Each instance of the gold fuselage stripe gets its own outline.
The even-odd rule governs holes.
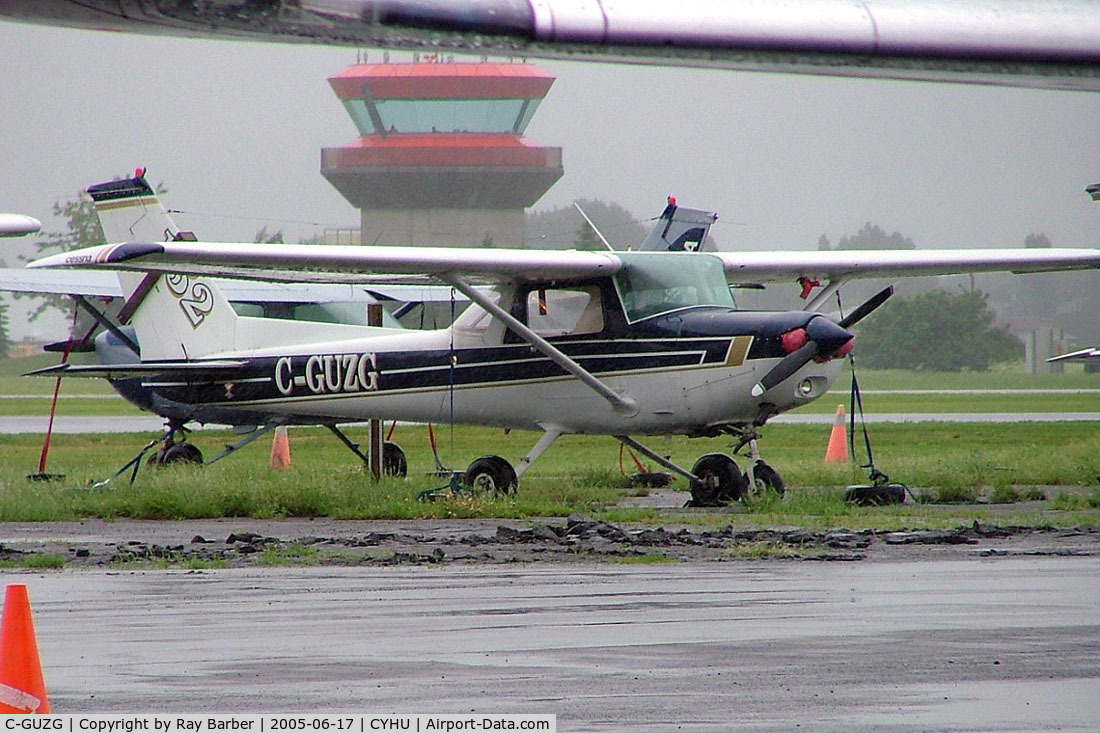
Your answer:
[[[753,340],[753,336],[743,335],[735,337],[731,340],[724,364],[728,367],[737,367],[743,365],[746,359]]]

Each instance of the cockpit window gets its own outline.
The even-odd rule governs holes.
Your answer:
[[[585,287],[542,289],[530,291],[527,300],[527,324],[535,333],[545,337],[599,333],[604,327],[601,293],[595,285]]]
[[[694,254],[637,254],[619,253],[626,267],[615,276],[615,283],[628,320],[632,322],[677,309],[703,305],[735,307],[721,261],[713,256]]]

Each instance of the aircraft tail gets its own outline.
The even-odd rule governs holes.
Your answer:
[[[668,204],[655,225],[639,249],[641,251],[702,251],[706,245],[710,227],[718,218],[717,213],[677,206],[675,198],[669,197]]]
[[[119,279],[127,301],[119,317],[124,321],[128,318],[134,326],[143,361],[200,358],[234,349],[238,316],[210,278],[168,273],[141,273],[119,272]],[[97,184],[88,188],[107,241],[112,243],[126,242],[195,241],[194,234],[180,231],[145,179],[143,169],[138,169],[133,178]]]
[[[196,240],[191,232],[181,232],[171,216],[158,199],[156,193],[144,178],[144,169],[138,168],[133,178],[110,181],[90,186],[86,191],[92,198],[106,241],[111,243],[138,241],[154,242]]]

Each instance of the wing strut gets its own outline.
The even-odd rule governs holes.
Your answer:
[[[90,304],[83,295],[74,295],[73,298],[77,305],[89,313],[98,324],[113,334],[135,354],[140,357],[140,351],[137,343],[136,343],[115,324],[101,312]]]
[[[617,413],[629,417],[638,414],[637,402],[632,397],[619,394],[582,367],[581,365],[545,340],[481,292],[453,273],[440,274],[440,279],[453,286],[472,301],[500,320],[509,328],[563,369],[575,376],[609,402]]]
[[[803,307],[803,311],[817,311],[823,303],[837,291],[841,287],[848,282],[849,278],[841,277],[829,281],[824,288],[807,303]]]

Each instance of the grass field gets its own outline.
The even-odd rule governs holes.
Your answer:
[[[659,521],[668,518],[659,510],[621,507],[623,498],[637,493],[620,469],[618,445],[609,437],[564,436],[525,477],[515,498],[467,497],[428,503],[417,500],[420,491],[445,485],[446,479],[428,474],[434,468],[424,428],[402,426],[393,437],[409,453],[410,477],[373,482],[358,460],[323,429],[291,429],[293,465],[288,471],[274,472],[268,468],[269,441],[261,441],[210,467],[142,468],[133,487],[121,478],[109,489],[88,489],[89,483],[112,474],[141,448],[139,436],[101,435],[56,435],[48,471],[66,475],[62,481],[28,481],[24,476],[36,471],[41,443],[39,435],[0,436],[0,521],[36,521],[90,516],[171,519],[226,516],[370,518],[563,516],[580,513],[622,520]],[[767,460],[781,470],[790,490],[783,501],[766,500],[693,516],[690,521],[763,523],[800,526],[951,526],[975,520],[1064,526],[1100,523],[1100,494],[1095,488],[1100,467],[1100,434],[1088,423],[968,425],[924,424],[872,426],[876,465],[923,500],[944,499],[962,503],[932,506],[922,504],[871,510],[844,505],[844,486],[867,481],[867,471],[857,464],[823,464],[828,427],[781,425],[767,427],[762,445]],[[534,434],[474,428],[443,429],[438,439],[446,464],[462,468],[479,455],[496,452],[514,462],[534,443]],[[729,449],[724,440],[674,438],[669,444],[653,438],[650,445],[688,467],[703,453]],[[976,499],[1025,499],[1028,486],[1048,500],[1025,509],[972,503]],[[232,439],[230,433],[200,431],[192,439],[209,457]],[[636,471],[628,456],[624,459],[625,473]]]
[[[619,506],[630,490],[625,474],[636,470],[627,456],[621,470],[618,444],[610,437],[564,436],[524,478],[519,494],[512,498],[465,497],[432,503],[417,501],[418,492],[443,485],[447,480],[429,474],[434,467],[424,428],[401,426],[394,438],[408,451],[410,478],[372,482],[357,459],[323,429],[292,429],[293,468],[276,474],[267,465],[269,441],[262,440],[223,462],[204,468],[142,469],[132,487],[122,478],[108,489],[87,489],[92,482],[106,478],[131,458],[151,435],[55,435],[47,471],[66,475],[62,482],[30,482],[24,477],[37,471],[41,435],[0,436],[0,521],[71,519],[87,516],[165,518],[228,516],[320,516],[356,518],[466,516],[529,517],[588,513],[610,518],[661,521],[661,511]],[[826,466],[823,462],[830,426],[768,425],[760,445],[767,461],[779,469],[791,490],[782,502],[766,501],[693,516],[690,521],[737,521],[805,526],[945,525],[977,519],[1020,523],[1099,524],[1100,432],[1093,423],[926,424],[877,424],[870,426],[877,468],[910,487],[919,499],[957,502],[866,510],[843,504],[844,486],[868,481],[864,455],[852,464]],[[1100,390],[1100,376],[1073,369],[1066,375],[1029,376],[1018,368],[983,374],[933,374],[869,370],[860,374],[867,412],[1067,412],[1100,411],[1100,395],[1089,393],[875,394],[873,390]],[[442,427],[439,440],[444,462],[461,470],[480,454],[500,454],[514,463],[533,445],[537,435],[516,431]],[[49,357],[0,361],[0,394],[24,396],[0,400],[0,417],[45,413],[54,380],[18,377],[19,373],[53,362]],[[100,380],[73,380],[64,383],[60,410],[67,414],[139,414]],[[727,439],[652,438],[647,444],[688,468],[704,453],[729,450]],[[236,438],[228,432],[202,430],[191,437],[209,458]],[[831,413],[839,402],[847,405],[847,376],[840,377],[839,388],[808,409]],[[1005,506],[972,503],[991,500],[1012,501],[1043,495],[1048,501]],[[353,438],[366,443],[365,430]]]

